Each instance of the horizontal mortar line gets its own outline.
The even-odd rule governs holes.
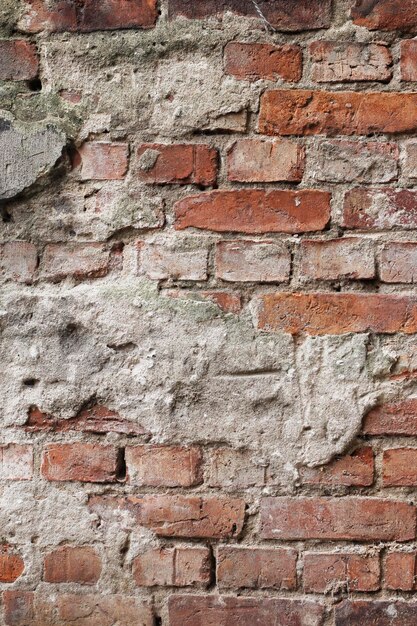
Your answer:
[[[282,370],[255,370],[251,372],[240,372],[224,374],[214,376],[214,378],[226,379],[241,378],[263,377],[272,376],[283,373]]]

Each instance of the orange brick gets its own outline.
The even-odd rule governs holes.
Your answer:
[[[417,300],[410,296],[362,293],[289,293],[282,292],[274,294],[266,294],[258,298],[258,328],[263,330],[287,332],[296,335],[303,332],[312,335],[335,335],[354,332],[374,332],[391,334],[397,332],[412,334],[417,331]]]
[[[398,402],[382,404],[371,409],[365,417],[363,427],[363,433],[370,435],[408,435],[413,436],[417,435],[417,400],[412,398],[407,400]]]
[[[259,132],[269,135],[311,135],[324,134],[329,136],[340,135],[368,135],[372,133],[383,133],[392,134],[417,132],[417,93],[375,92],[334,92],[303,90],[277,90],[265,92],[262,97],[259,124]]]
[[[401,42],[401,79],[404,81],[417,81],[417,40],[406,40]]]
[[[413,190],[388,188],[374,189],[359,187],[346,192],[344,203],[343,224],[346,228],[371,229],[391,229],[397,227],[404,229],[413,229],[417,227],[417,191]]]
[[[112,446],[98,445],[90,443],[70,443],[66,444],[48,444],[43,452],[41,472],[45,479],[55,481],[108,482],[115,482],[117,478],[117,449]]]
[[[370,556],[365,554],[333,553],[304,553],[303,583],[304,591],[308,593],[336,593],[342,591],[350,592],[355,591],[366,592],[377,591],[380,587],[380,573],[379,556]]]
[[[356,279],[370,279],[375,277],[375,262],[373,244],[370,240],[350,237],[322,241],[316,240],[302,240],[300,249],[301,255],[300,272],[303,277],[310,279],[327,280]]]
[[[30,80],[36,77],[38,72],[38,58],[36,48],[33,44],[25,40],[4,40],[0,42],[0,57],[1,61],[0,70],[0,80],[14,80],[18,81],[25,80]]]
[[[380,277],[383,282],[390,283],[413,283],[417,281],[417,243],[411,242],[395,242],[385,244],[380,256],[379,265]]]
[[[281,79],[292,82],[297,82],[301,79],[302,69],[302,54],[299,45],[281,45],[281,46],[257,43],[242,43],[233,41],[226,45],[224,54],[225,72],[239,79],[248,80],[257,80],[261,79],[274,80]]]
[[[290,540],[318,539],[323,540],[380,541],[407,541],[415,538],[416,528],[416,511],[414,507],[404,502],[384,499],[352,497],[338,498],[272,497],[261,499],[261,530],[260,535],[263,539]]]
[[[109,270],[110,254],[101,243],[63,243],[61,244],[48,244],[45,248],[41,264],[41,276],[45,279],[53,281],[59,281],[69,276],[78,279],[95,278],[105,276]]]
[[[36,245],[23,241],[6,242],[1,248],[0,253],[0,270],[4,273],[5,277],[14,281],[30,284],[34,277],[38,262]]]
[[[203,144],[177,144],[173,145],[157,144],[141,144],[137,150],[137,156],[138,166],[136,170],[139,180],[149,183],[164,184],[197,184],[205,186],[213,185],[217,180],[218,151]]]
[[[330,219],[330,193],[316,190],[303,190],[299,191],[277,190],[250,190],[234,191],[212,191],[191,196],[177,202],[175,206],[175,229],[180,230],[191,227],[218,232],[232,231],[253,234],[272,232],[298,233],[315,231],[324,229]]]
[[[259,242],[244,240],[234,240],[232,241],[221,241],[216,246],[215,260],[217,277],[229,282],[279,282],[288,281],[291,268],[291,256],[288,248],[284,243],[263,240]]]
[[[397,448],[395,449],[385,450],[383,454],[383,482],[384,486],[417,486],[417,448]]]
[[[389,552],[385,561],[385,574],[384,587],[388,589],[402,591],[412,591],[417,589],[416,578],[416,552]]]
[[[309,49],[312,62],[312,80],[316,82],[342,82],[365,81],[389,81],[392,76],[392,56],[387,46],[379,44],[371,44],[331,41],[317,41],[310,44]]]
[[[353,453],[335,459],[328,464],[317,468],[302,468],[300,472],[302,482],[305,484],[321,485],[368,486],[372,485],[374,480],[374,460],[372,448],[368,447],[359,449]]]
[[[0,583],[13,583],[19,578],[25,569],[24,562],[21,556],[14,551],[9,545],[5,544],[0,545]]]
[[[369,0],[356,0],[351,13],[354,23],[372,30],[392,30],[409,31],[414,32],[417,26],[416,5],[415,0],[379,0],[376,2],[369,2]]]
[[[128,165],[128,156],[129,152],[127,144],[123,143],[95,142],[85,142],[78,150],[76,157],[75,164],[80,166],[80,176],[82,180],[116,180],[123,179],[127,171]]]

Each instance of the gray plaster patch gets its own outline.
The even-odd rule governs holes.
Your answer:
[[[38,128],[19,126],[12,121],[9,115],[0,111],[0,200],[4,200],[15,196],[25,189],[29,187],[41,176],[47,173],[54,165],[61,155],[65,142],[65,137],[59,130],[52,125],[44,125]]]
[[[83,404],[93,397],[128,418],[137,421],[151,436],[152,441],[164,443],[223,443],[239,448],[251,448],[258,456],[278,466],[314,465],[326,462],[346,449],[359,431],[364,413],[373,404],[382,387],[376,376],[386,356],[371,359],[367,348],[369,339],[367,334],[309,338],[299,341],[286,334],[266,334],[254,330],[250,316],[245,313],[239,318],[224,314],[213,304],[199,301],[177,300],[159,295],[155,287],[145,280],[125,280],[116,286],[105,280],[94,286],[62,287],[58,293],[53,287],[46,287],[40,292],[6,292],[1,303],[2,335],[0,361],[10,363],[0,382],[0,392],[3,398],[2,424],[7,427],[25,423],[29,406],[33,405],[62,419],[73,417]],[[24,388],[23,381],[28,378],[39,381],[35,386]],[[128,351],[116,347],[131,346]]]

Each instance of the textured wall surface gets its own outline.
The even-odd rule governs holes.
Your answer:
[[[0,624],[7,626],[411,626],[417,625],[417,543],[416,538],[417,432],[417,72],[417,1],[405,0],[0,0],[0,598]]]

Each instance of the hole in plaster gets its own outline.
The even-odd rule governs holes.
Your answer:
[[[29,387],[33,387],[37,385],[40,382],[39,379],[32,378],[28,378],[23,380],[23,385]]]
[[[27,84],[29,89],[34,92],[38,92],[42,90],[42,83],[40,79],[39,78],[35,78],[33,79],[28,81]]]
[[[116,478],[117,480],[122,482],[126,480],[127,468],[126,470],[125,449],[123,448],[119,448],[116,463]]]

